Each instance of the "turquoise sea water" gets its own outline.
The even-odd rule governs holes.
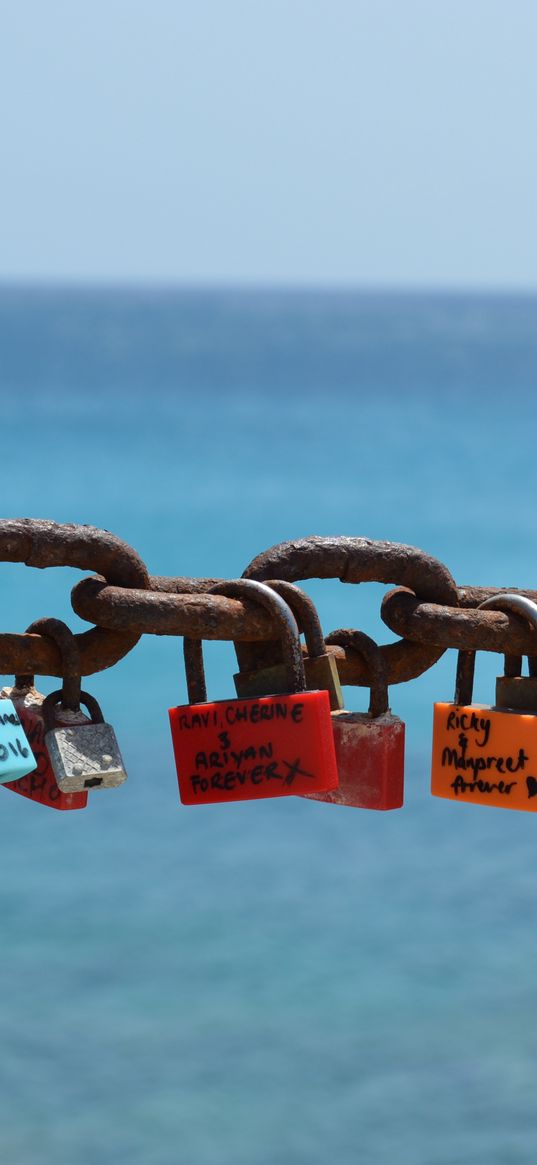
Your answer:
[[[166,708],[186,699],[179,642],[147,636],[123,662],[87,683],[116,728],[131,778],[121,790],[93,795],[85,813],[54,814],[0,789],[3,988],[0,1006],[0,1159],[11,1165],[493,1165],[533,1165],[537,1154],[534,859],[535,817],[436,801],[428,796],[431,702],[452,696],[456,657],[450,652],[425,677],[391,690],[391,705],[407,722],[407,801],[403,811],[386,815],[339,809],[293,798],[195,811],[179,807]],[[282,293],[5,290],[0,291],[0,350],[3,514],[92,523],[112,530],[136,546],[153,573],[238,576],[257,552],[280,540],[312,533],[364,535],[416,544],[445,561],[459,583],[535,586],[537,298]],[[68,599],[79,572],[65,569],[43,572],[5,563],[0,570],[1,628],[18,631],[40,615],[57,615],[79,626]],[[325,627],[358,626],[385,640],[392,638],[376,614],[384,587],[309,583]],[[206,652],[211,695],[232,694],[233,651],[228,645],[210,644]],[[477,668],[476,699],[489,700],[500,658],[482,656]],[[349,707],[365,707],[365,693],[346,688]]]

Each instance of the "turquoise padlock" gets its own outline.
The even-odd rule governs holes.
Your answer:
[[[0,702],[0,784],[21,778],[36,769],[37,763],[29,744],[13,702],[9,699],[3,698]]]

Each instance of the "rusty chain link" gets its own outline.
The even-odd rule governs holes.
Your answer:
[[[384,597],[381,608],[382,619],[392,631],[417,644],[432,644],[439,648],[454,648],[458,650],[487,651],[509,654],[537,655],[537,632],[518,616],[509,612],[476,609],[483,600],[494,595],[511,592],[517,588],[460,587],[458,591],[459,608],[422,601],[409,589],[399,588],[390,592]],[[518,593],[537,600],[537,591],[518,589]]]
[[[457,604],[457,587],[447,567],[421,550],[411,546],[356,537],[311,537],[278,544],[255,558],[245,572],[245,577],[262,581],[267,578],[279,578],[292,582],[312,578],[336,578],[345,583],[356,584],[366,581],[400,583],[409,587],[424,600]],[[415,643],[408,639],[380,647],[380,652],[388,683],[399,683],[415,678],[432,666],[441,656],[445,648],[423,642]],[[332,649],[336,654],[341,683],[369,686],[370,676],[367,662],[356,653],[340,647]],[[241,667],[252,668],[249,649],[238,651]],[[266,647],[264,657],[271,649]]]
[[[0,519],[0,561],[19,562],[42,569],[54,566],[70,566],[95,573],[74,585],[71,598],[75,613],[95,626],[76,636],[82,676],[113,666],[135,646],[142,634],[151,634],[234,641],[241,668],[269,665],[279,660],[281,650],[271,613],[249,600],[210,592],[223,579],[151,576],[137,552],[113,534],[87,525],[62,524],[38,519]],[[296,582],[311,578],[336,578],[349,585],[370,581],[397,584],[382,600],[381,618],[401,640],[381,646],[382,661],[389,684],[407,681],[430,668],[448,648],[537,656],[537,634],[517,613],[477,609],[484,598],[509,590],[537,600],[537,591],[506,588],[457,586],[445,564],[413,546],[356,537],[311,537],[278,544],[255,558],[243,573],[244,579]],[[4,674],[62,675],[60,653],[51,639],[37,634],[0,634],[0,671]],[[345,646],[353,633],[349,630],[326,648],[336,659],[342,683],[368,686],[371,679],[367,663],[358,653]]]
[[[37,519],[1,519],[0,524],[0,561],[21,563],[42,569],[57,566],[67,566],[96,571],[112,583],[125,588],[144,588],[149,586],[149,577],[144,563],[134,550],[113,534],[87,525],[63,524]],[[59,648],[45,636],[2,633],[0,637],[0,666],[3,675],[18,673],[61,676],[61,661]],[[128,628],[108,629],[100,626],[76,636],[82,676],[113,666],[138,643],[139,633]]]

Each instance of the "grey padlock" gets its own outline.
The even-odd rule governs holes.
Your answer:
[[[56,691],[47,696],[42,707],[45,729],[44,740],[58,786],[64,792],[81,792],[91,789],[117,787],[128,779],[113,727],[105,722],[98,702],[86,692],[80,692],[80,702],[86,706],[91,718],[91,723],[54,726],[56,707],[61,703],[62,691]],[[63,708],[60,714],[64,721],[67,714]]]

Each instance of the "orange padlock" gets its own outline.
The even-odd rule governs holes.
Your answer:
[[[453,703],[436,703],[434,709],[432,775],[431,791],[435,796],[472,803],[526,811],[537,811],[537,680],[535,676],[498,677],[496,684],[496,702],[494,706],[471,703],[472,695],[475,652],[460,651],[458,659],[455,699]],[[484,601],[480,607],[514,611],[524,615],[537,628],[537,605],[524,595],[500,594]]]

